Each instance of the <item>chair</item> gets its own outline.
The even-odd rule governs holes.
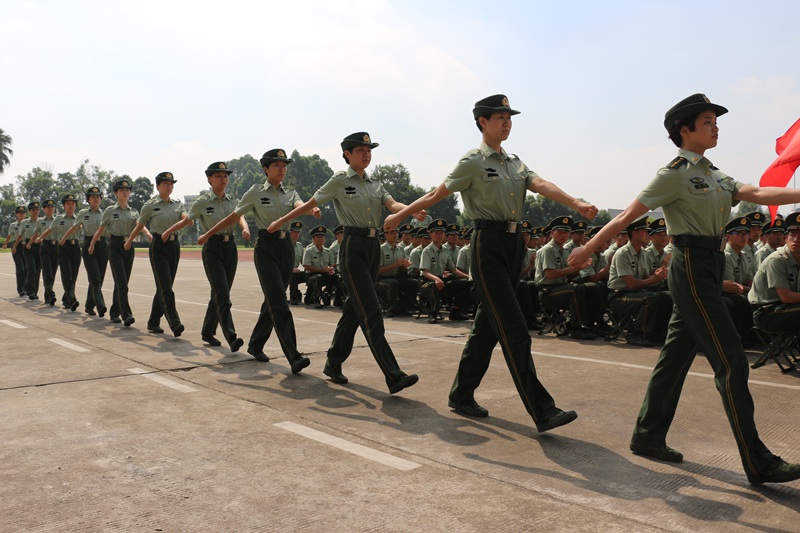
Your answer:
[[[797,369],[794,363],[800,363],[798,359],[798,347],[797,343],[800,332],[794,331],[769,331],[756,327],[752,328],[763,344],[767,347],[756,362],[750,367],[755,369],[765,365],[770,360],[774,360],[783,374]]]

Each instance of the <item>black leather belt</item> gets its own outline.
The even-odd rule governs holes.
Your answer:
[[[373,238],[378,236],[378,228],[361,228],[357,227],[345,226],[344,229],[344,235],[352,235],[364,237],[368,237]]]
[[[229,234],[216,234],[211,236],[208,240],[211,241],[229,242],[234,240],[234,236]]]
[[[69,239],[65,241],[65,245],[75,245],[77,244],[77,240],[75,239]]]
[[[56,240],[51,240],[47,239],[49,240],[44,240],[43,243],[52,245],[56,245],[58,241]]]
[[[123,236],[111,235],[110,237],[111,241],[121,241],[123,242],[128,239],[128,236]]]
[[[680,247],[690,247],[707,249],[721,251],[725,251],[726,241],[723,237],[716,237],[685,234],[681,235],[675,235],[673,238],[674,245]]]
[[[474,230],[488,229],[510,233],[517,233],[521,227],[519,222],[515,221],[501,221],[481,220],[474,221]]]
[[[283,230],[279,230],[272,233],[265,229],[259,229],[258,237],[272,238],[279,239],[285,239],[289,236],[289,231]]]
[[[174,234],[170,234],[167,240],[169,241],[173,241],[177,240],[177,235],[173,233]],[[152,236],[154,240],[156,239],[161,240],[162,236],[162,234],[152,233]]]

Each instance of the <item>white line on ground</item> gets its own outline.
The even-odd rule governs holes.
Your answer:
[[[27,327],[21,324],[8,320],[0,320],[0,323],[2,323],[16,329],[26,329]]]
[[[87,352],[91,351],[85,348],[84,348],[63,340],[56,338],[49,338],[48,341],[52,342],[61,346],[80,353],[83,352]]]
[[[319,442],[353,454],[382,464],[402,471],[406,471],[414,469],[422,465],[409,461],[339,438],[292,422],[282,422],[273,424],[286,430]]]
[[[180,392],[188,393],[189,392],[195,392],[198,390],[193,388],[168,379],[160,375],[149,373],[149,371],[139,368],[132,368],[127,370],[134,374],[136,374],[160,384],[164,385]]]

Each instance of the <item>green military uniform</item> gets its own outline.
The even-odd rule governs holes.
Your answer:
[[[12,251],[12,255],[15,266],[15,275],[17,292],[19,296],[27,296],[26,287],[26,277],[25,262],[23,248],[19,248]],[[21,228],[21,220],[17,220],[10,224],[7,236],[7,242],[12,242],[16,240]],[[26,210],[25,206],[17,206],[15,212],[16,213],[26,214]]]
[[[723,291],[723,299],[727,306],[732,319],[743,340],[757,341],[752,331],[753,325],[753,310],[747,298],[747,292],[740,294]],[[729,243],[725,247],[725,255],[726,265],[723,280],[732,281],[744,287],[746,292],[752,283],[755,273],[752,260],[742,249],[738,254]],[[733,233],[739,231],[750,231],[750,219],[743,217],[730,221],[726,227],[726,233]]]
[[[768,240],[757,250],[754,257],[755,261],[755,270],[757,270],[763,260],[777,250],[769,242],[770,235],[777,234],[785,234],[784,220],[777,218],[763,228],[763,232],[767,237]],[[781,246],[776,247],[781,249]]]
[[[139,215],[138,211],[129,205],[123,208],[116,201],[115,204],[104,209],[100,225],[110,235],[109,256],[109,262],[114,282],[114,300],[109,314],[111,321],[117,323],[121,321],[128,325],[135,322],[128,300],[128,283],[131,275],[135,251],[132,246],[129,251],[124,249],[125,241],[136,226]],[[130,181],[122,179],[114,183],[114,191],[125,188],[132,189]]]
[[[560,425],[574,419],[575,413],[564,413],[555,407],[555,401],[538,379],[531,354],[531,338],[515,293],[525,252],[518,222],[522,217],[527,188],[537,176],[515,155],[510,155],[502,149],[498,152],[482,142],[479,147],[466,153],[444,181],[447,190],[460,193],[468,217],[475,221],[475,229],[471,245],[471,265],[475,287],[480,302],[449,396],[449,405],[468,414],[487,416],[488,412],[475,403],[474,393],[488,369],[493,349],[499,341],[509,370],[524,406],[541,431],[555,427],[550,422],[560,420]],[[519,113],[510,108],[506,96],[496,95],[477,102],[473,111],[476,120],[493,112]]]
[[[165,317],[175,336],[179,336],[184,329],[177,311],[173,286],[180,259],[180,245],[177,234],[171,233],[165,243],[162,239],[162,234],[182,218],[185,213],[183,202],[178,199],[163,200],[159,194],[144,203],[137,223],[147,226],[152,236],[149,247],[148,253],[156,287],[147,324],[148,329],[152,331],[161,331],[160,324],[161,316]],[[161,172],[155,177],[156,187],[165,181],[176,182],[171,172]]]
[[[231,311],[232,306],[230,292],[238,268],[238,252],[234,238],[235,223],[210,237],[204,244],[202,250],[202,258],[205,273],[211,288],[210,298],[201,329],[201,337],[206,340],[214,338],[218,324],[228,344],[233,346],[238,338],[236,333]],[[226,193],[220,198],[214,192],[210,191],[199,196],[193,203],[189,210],[188,219],[197,222],[200,233],[205,233],[233,212],[239,203],[236,197]],[[232,173],[224,162],[214,162],[206,170],[207,177],[216,172]]]
[[[351,354],[356,330],[360,327],[392,393],[414,384],[419,378],[415,375],[407,375],[400,370],[395,357],[386,339],[382,314],[375,287],[380,261],[380,244],[378,239],[382,207],[393,198],[379,180],[364,172],[363,178],[349,165],[347,170],[335,173],[313,196],[319,205],[333,201],[338,221],[344,228],[344,235],[339,253],[341,277],[347,293],[331,345],[328,350],[324,373],[337,383],[347,383],[347,379],[342,373],[342,365]],[[368,134],[364,132],[357,132],[345,138],[341,144],[342,151],[349,151],[360,145],[375,148],[378,144],[372,143]]]
[[[39,281],[42,269],[40,250],[41,244],[33,242],[32,239],[36,236],[40,222],[39,218],[28,217],[21,221],[18,233],[19,244],[22,248],[26,267],[26,293],[30,300],[38,300]],[[37,201],[33,201],[28,204],[28,211],[34,210],[39,211],[41,204]]]
[[[538,287],[533,278],[533,274],[535,274],[535,265],[536,251],[526,245],[530,240],[532,229],[531,222],[524,219],[521,223],[521,231],[523,235],[523,242],[526,243],[524,250],[521,268],[520,280],[516,290],[516,296],[526,322],[527,327],[531,330],[541,328],[542,324],[538,319],[540,311],[538,292]],[[534,261],[533,266],[530,261]]]
[[[420,282],[415,278],[409,277],[407,268],[397,267],[378,275],[376,289],[384,296],[387,316],[407,314],[414,308]],[[394,246],[387,242],[381,245],[381,268],[394,264],[400,259],[407,259],[399,242]]]
[[[54,237],[58,245],[58,263],[64,294],[63,300],[66,306],[75,311],[79,305],[75,292],[75,286],[81,262],[81,251],[78,239],[72,236],[61,245],[60,242],[72,226],[77,223],[77,217],[73,212],[73,216],[62,214],[56,216],[50,226],[51,232],[49,236]],[[70,193],[61,198],[62,207],[68,200],[77,203],[76,197]]]
[[[301,241],[300,236],[303,225],[301,221],[293,221],[290,226],[292,238],[297,237],[296,241],[293,245],[294,260],[293,269],[290,280],[290,303],[297,306],[303,300],[303,296],[300,290],[299,285],[306,282],[306,272],[300,269],[305,248]],[[310,303],[311,291],[307,290],[305,303]]]
[[[569,254],[577,247],[582,245],[585,241],[587,226],[586,222],[578,220],[573,222],[571,234],[571,238],[564,244],[563,249]]]
[[[56,303],[56,296],[54,290],[55,277],[58,269],[58,240],[49,237],[41,241],[39,250],[44,290],[44,302],[52,306]],[[40,237],[52,224],[54,217],[39,217],[35,236]],[[42,201],[42,208],[55,206],[55,202],[51,199]]]
[[[254,253],[254,262],[264,297],[259,316],[251,335],[248,345],[248,353],[260,360],[269,360],[262,350],[274,329],[283,352],[292,367],[293,372],[298,371],[308,364],[308,360],[298,351],[293,317],[286,300],[286,293],[295,261],[294,250],[289,236],[290,224],[284,224],[275,234],[266,231],[271,223],[292,211],[296,203],[301,201],[297,192],[282,185],[277,188],[267,181],[262,184],[256,184],[244,194],[234,212],[240,216],[252,211],[259,231]],[[274,149],[266,152],[260,160],[262,167],[267,167],[272,163],[277,161],[292,162],[281,149]]]
[[[451,274],[455,267],[456,256],[453,248],[448,246],[444,243],[438,246],[432,242],[422,250],[419,264],[421,284],[419,290],[421,301],[425,303],[429,311],[429,323],[436,323],[443,298],[452,298],[453,302],[450,314],[450,320],[462,320],[468,317],[462,313],[469,304],[470,281],[450,275],[445,278],[445,273]],[[428,232],[439,230],[443,231],[447,226],[443,220],[437,218],[428,227]],[[427,279],[424,275],[425,271],[441,279],[444,283],[443,289],[439,290],[434,281]]]
[[[749,366],[738,334],[721,296],[721,287],[725,264],[725,256],[721,248],[723,233],[736,192],[744,185],[718,170],[705,156],[681,149],[673,161],[658,171],[657,175],[637,197],[651,211],[662,205],[668,231],[675,241],[669,272],[669,286],[674,302],[667,338],[653,372],[635,427],[631,444],[632,450],[666,449],[665,439],[675,413],[684,381],[698,350],[702,350],[714,370],[715,382],[730,422],[746,474],[756,477],[769,469],[776,458],[759,439],[754,420],[754,404],[747,385]],[[679,103],[667,113],[665,124],[668,130],[674,123],[707,109],[715,110],[717,117],[728,110],[710,103],[703,95],[695,95]],[[667,455],[668,460],[679,461],[683,457],[673,451]]]
[[[306,304],[323,302],[320,307],[329,305],[338,284],[338,276],[334,273],[316,271],[325,267],[334,267],[335,257],[331,251],[323,245],[319,248],[313,242],[303,250],[302,262],[306,275],[306,283],[312,295],[312,300]],[[315,235],[327,235],[327,229],[323,226],[316,226],[311,232],[312,239]]]
[[[99,228],[102,222],[103,212],[98,207],[97,211],[88,206],[76,214],[77,222],[82,228],[84,245],[82,251],[82,257],[89,284],[85,305],[86,314],[95,315],[94,308],[102,318],[107,310],[102,291],[102,287],[109,259],[109,253],[108,240],[103,236],[96,241],[91,255],[88,250],[92,238]],[[100,189],[95,186],[86,190],[86,201],[92,196],[102,196]],[[112,300],[117,300],[115,295]]]

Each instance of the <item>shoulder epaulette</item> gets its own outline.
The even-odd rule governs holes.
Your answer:
[[[683,166],[688,164],[688,160],[682,156],[678,156],[670,162],[667,166],[667,168],[673,169],[677,169]]]
[[[342,170],[335,172],[333,176],[331,177],[334,178],[347,177],[347,172]]]
[[[483,154],[481,150],[477,148],[469,150],[464,156],[463,155],[460,161],[464,161],[473,157],[479,154]]]

